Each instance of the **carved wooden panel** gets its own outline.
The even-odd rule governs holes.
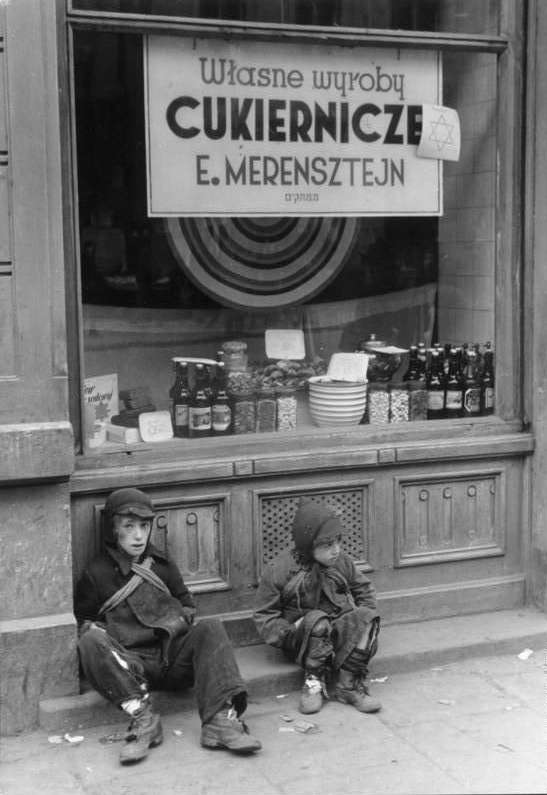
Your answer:
[[[503,554],[505,537],[504,480],[504,471],[491,471],[483,473],[416,478],[396,478],[396,503],[398,507],[395,532],[395,566],[405,566]]]
[[[227,569],[225,549],[226,506],[227,498],[214,498],[198,500],[186,501],[178,499],[154,499],[156,515],[151,538],[153,544],[161,551],[168,552],[170,557],[179,567],[185,583],[193,593],[227,589],[229,585],[227,579]],[[95,505],[96,542],[94,554],[98,554],[100,547],[102,513],[103,505]]]
[[[168,546],[170,557],[178,566],[186,583],[193,592],[207,591],[227,588],[226,574],[227,570],[224,545],[226,522],[225,499],[203,499],[190,502],[179,500],[155,500],[156,514],[154,542]]]
[[[329,508],[338,516],[346,530],[343,541],[343,547],[362,568],[370,568],[367,563],[368,555],[370,519],[369,492],[368,486],[360,486],[351,489],[322,491],[304,491],[299,493],[267,495],[263,494],[259,496],[259,512],[261,555],[259,569],[275,558],[278,554],[292,545],[291,529],[301,496],[307,496],[319,504]]]

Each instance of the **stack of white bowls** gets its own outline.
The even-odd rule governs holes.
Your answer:
[[[352,382],[332,379],[328,376],[316,376],[308,379],[309,389],[309,406],[312,419],[317,426],[350,426],[359,424],[365,412],[367,391],[367,382]]]

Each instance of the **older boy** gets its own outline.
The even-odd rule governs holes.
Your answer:
[[[254,620],[260,635],[265,642],[284,651],[287,656],[303,666],[305,673],[305,681],[299,704],[300,711],[307,714],[319,711],[327,694],[325,676],[330,670],[337,679],[335,697],[338,701],[352,705],[362,713],[377,712],[381,707],[380,702],[370,696],[366,683],[369,659],[376,653],[380,619],[377,609],[374,589],[369,579],[357,569],[349,555],[341,549],[341,540],[344,529],[338,518],[331,512],[317,503],[302,499],[292,526],[293,548],[280,555],[266,567],[259,586]]]
[[[245,710],[247,697],[230,642],[221,621],[204,618],[194,623],[195,605],[177,567],[149,542],[155,512],[151,499],[139,489],[125,488],[114,491],[105,503],[103,531],[104,551],[82,575],[76,590],[75,612],[80,628],[79,651],[83,672],[94,688],[131,718],[131,724],[119,757],[122,764],[136,762],[147,756],[149,749],[161,743],[163,738],[160,716],[152,710],[149,694],[150,685],[172,690],[194,685],[201,724],[201,745],[211,748],[222,748],[241,753],[251,753],[261,748],[260,742],[252,737],[239,717]]]

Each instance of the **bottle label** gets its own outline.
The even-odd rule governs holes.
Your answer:
[[[483,394],[484,406],[485,409],[494,409],[494,388],[490,387],[486,387]]]
[[[461,410],[462,406],[462,402],[463,398],[461,389],[457,390],[446,389],[446,410]]]
[[[473,387],[465,390],[463,398],[463,405],[464,411],[468,414],[479,414],[480,410],[480,389],[476,387]]]
[[[439,411],[443,410],[444,406],[444,395],[442,391],[430,391],[428,394],[428,410],[435,411]]]
[[[229,427],[231,422],[231,410],[229,406],[225,404],[213,404],[212,409],[212,429],[218,432],[226,431]]]
[[[183,427],[188,426],[189,420],[189,408],[187,404],[182,404],[178,405],[175,405],[174,420],[175,418],[175,426]]]
[[[204,431],[211,428],[211,410],[210,406],[191,406],[189,414],[189,423],[192,430]]]

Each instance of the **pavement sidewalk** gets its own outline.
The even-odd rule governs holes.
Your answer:
[[[416,670],[386,672],[374,664],[371,671],[371,692],[382,700],[383,710],[375,715],[362,715],[353,708],[330,700],[317,715],[307,717],[317,725],[317,731],[303,732],[295,730],[302,717],[297,711],[298,691],[278,692],[252,697],[245,718],[253,735],[262,740],[263,750],[251,757],[237,757],[227,752],[202,749],[199,744],[199,720],[194,709],[168,713],[163,718],[165,743],[150,752],[149,757],[133,767],[121,767],[118,762],[120,736],[127,722],[80,729],[81,743],[51,743],[48,729],[1,740],[0,795],[267,795],[407,795],[454,793],[547,793],[545,700],[546,648],[536,644],[536,649],[520,655],[514,650],[464,659],[436,660]]]

